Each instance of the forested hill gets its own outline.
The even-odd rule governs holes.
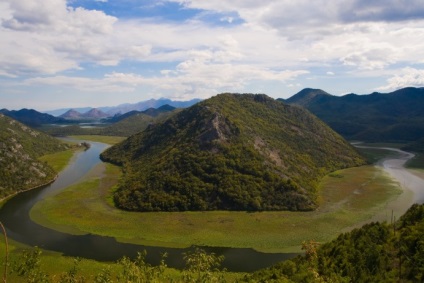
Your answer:
[[[40,132],[34,130],[0,113],[0,198],[13,194],[18,191],[27,189],[41,185],[52,180],[56,173],[46,164],[38,160],[38,157],[50,153],[66,149],[68,147],[56,139]]]
[[[316,208],[315,197],[317,183],[324,174],[337,169],[359,165],[365,163],[353,147],[322,122],[301,107],[286,105],[264,95],[242,94],[221,94],[181,111],[162,123],[152,126],[104,152],[101,156],[103,160],[122,165],[124,169],[124,177],[114,196],[115,204],[122,209],[139,211],[210,210],[309,210]]]
[[[424,282],[424,205],[415,204],[393,225],[389,223],[372,223],[364,225],[363,227],[341,235],[336,239],[319,247],[318,243],[310,242],[304,244],[305,256],[300,256],[294,259],[280,263],[271,268],[262,270],[247,276],[244,281],[249,282],[333,282],[356,282],[360,283],[375,282]]]
[[[415,141],[424,138],[424,88],[418,88],[408,87],[389,93],[374,93],[366,95],[362,95],[350,94],[342,96],[334,96],[318,89],[305,89],[284,101],[290,104],[295,104],[303,106],[325,122],[333,129],[347,139],[369,141],[385,141],[396,142]]]
[[[0,113],[31,127],[38,127],[43,124],[64,123],[68,122],[64,119],[59,117],[55,117],[51,115],[45,113],[41,113],[35,110],[31,109],[12,110],[10,111],[6,109],[0,109]]]

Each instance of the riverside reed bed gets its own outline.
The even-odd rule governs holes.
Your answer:
[[[366,221],[383,210],[389,211],[388,204],[401,194],[401,189],[380,169],[373,166],[365,166],[338,171],[324,178],[318,191],[320,204],[316,211],[306,212],[289,212],[285,211],[248,213],[228,211],[135,213],[119,210],[113,207],[111,196],[114,184],[118,182],[120,169],[109,164],[102,164],[91,172],[83,182],[72,186],[58,194],[47,198],[36,205],[31,212],[32,219],[41,224],[63,232],[77,234],[90,233],[115,237],[121,242],[170,247],[187,247],[193,245],[198,245],[252,248],[267,252],[298,252],[303,241],[310,240],[325,242],[335,238],[339,233]]]
[[[75,149],[70,149],[68,150],[59,152],[51,154],[46,155],[39,158],[42,161],[44,161],[48,163],[55,171],[55,172],[59,172],[63,170],[68,164],[72,157],[75,151]]]

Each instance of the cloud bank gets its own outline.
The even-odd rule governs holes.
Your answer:
[[[134,5],[120,8],[133,9],[134,13],[118,14],[111,7],[111,1],[85,1],[98,8],[76,5],[79,1],[46,0],[40,5],[31,0],[1,0],[0,5],[0,79],[3,85],[0,89],[0,100],[8,94],[29,89],[43,91],[46,86],[57,89],[73,89],[75,94],[111,92],[134,93],[148,90],[150,95],[186,98],[210,96],[223,91],[252,92],[264,92],[281,97],[294,86],[301,88],[322,78],[315,87],[321,87],[334,94],[354,91],[391,90],[408,85],[423,86],[424,44],[424,6],[419,0],[387,0],[305,1],[272,0],[256,1],[251,0],[217,1],[171,0],[152,3],[157,11],[164,11],[160,16],[148,16],[149,5],[136,5],[131,1],[122,1],[120,5]],[[351,89],[365,76],[376,80],[359,89]],[[171,18],[170,7],[178,7]]]

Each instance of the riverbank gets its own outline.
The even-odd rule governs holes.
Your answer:
[[[394,182],[379,168],[372,166],[366,166],[338,171],[325,177],[321,185],[320,194],[321,206],[316,212],[260,212],[254,213],[221,211],[205,212],[141,213],[127,212],[114,208],[110,197],[113,186],[119,179],[119,169],[108,164],[107,171],[93,170],[84,181],[68,188],[62,193],[42,200],[31,211],[31,218],[38,223],[59,231],[75,234],[89,233],[98,235],[115,237],[121,242],[152,246],[187,248],[192,245],[243,248],[251,248],[265,252],[300,252],[302,241],[313,240],[320,242],[327,242],[337,237],[340,232],[351,229],[358,223],[366,221],[384,208],[386,204],[401,195],[401,188]]]
[[[378,147],[377,150],[383,150],[389,153],[386,158],[383,158],[378,161],[376,166],[383,169],[390,178],[397,182],[402,190],[402,194],[396,199],[386,205],[386,211],[391,210],[394,217],[401,217],[411,205],[415,203],[424,203],[424,170],[420,169],[410,169],[406,168],[407,164],[415,157],[415,154],[401,150],[397,148],[387,147]],[[393,221],[382,213],[381,213],[374,216],[372,220],[375,221]],[[356,147],[364,149],[375,149],[375,147],[366,145],[357,144]]]

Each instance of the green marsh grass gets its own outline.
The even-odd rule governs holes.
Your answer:
[[[221,211],[203,212],[184,212],[138,213],[119,210],[113,207],[110,197],[114,185],[118,182],[120,168],[107,164],[102,164],[82,182],[68,188],[63,192],[39,202],[30,213],[34,221],[57,230],[75,234],[90,233],[114,237],[123,242],[155,246],[180,247],[199,245],[250,248],[267,252],[299,252],[302,241],[309,240],[325,242],[335,238],[338,234],[370,219],[375,215],[384,211],[390,202],[401,194],[401,189],[382,170],[372,166],[365,166],[338,171],[324,178],[319,189],[320,208],[315,211],[309,212],[258,212],[254,213]]]
[[[46,162],[57,172],[59,172],[65,168],[68,164],[74,153],[74,149],[70,149],[68,150],[59,152],[51,154],[45,155],[39,158],[41,161],[45,161]]]

